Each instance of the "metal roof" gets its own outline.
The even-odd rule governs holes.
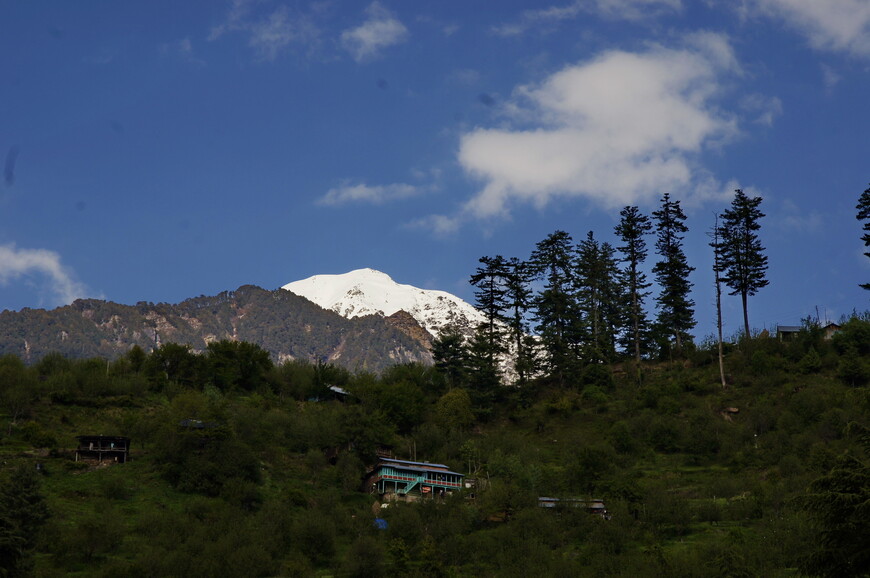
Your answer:
[[[385,462],[397,463],[406,464],[417,466],[427,467],[448,468],[448,466],[441,464],[425,462],[421,462],[402,460],[391,458],[381,458],[380,461]]]
[[[443,473],[448,474],[452,474],[464,477],[464,474],[452,471],[448,469],[448,466],[441,464],[437,464],[399,460],[388,458],[382,458],[379,465],[398,465],[402,469],[414,471]]]

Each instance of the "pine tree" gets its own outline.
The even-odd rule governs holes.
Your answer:
[[[465,382],[468,353],[464,338],[459,332],[444,332],[433,341],[432,348],[433,359],[436,370],[444,376],[449,389],[462,386]]]
[[[466,382],[475,413],[479,418],[484,419],[490,414],[501,385],[501,376],[497,363],[493,361],[491,344],[484,324],[481,324],[467,344]]]
[[[574,293],[574,275],[575,263],[573,242],[571,236],[563,231],[557,231],[538,243],[529,260],[530,267],[536,278],[544,280],[544,289],[533,299],[534,309],[534,318],[537,322],[536,330],[540,336],[545,358],[545,369],[559,384],[564,386],[576,377],[577,364],[576,349],[580,341],[579,323],[580,317]]]
[[[510,337],[515,355],[515,369],[519,384],[524,384],[534,371],[534,348],[528,345],[528,330],[526,317],[531,305],[532,291],[530,287],[531,275],[528,264],[513,256],[507,263],[508,273],[505,281],[506,297],[508,304],[507,322],[509,326]]]
[[[485,314],[486,319],[477,330],[476,337],[479,341],[480,353],[495,375],[499,374],[498,365],[500,357],[506,350],[503,340],[506,320],[505,313],[508,307],[506,282],[509,275],[508,266],[504,258],[500,255],[495,257],[481,257],[478,261],[482,264],[471,277],[470,283],[476,287],[475,296],[476,302],[474,306]]]
[[[856,219],[866,221],[862,227],[864,233],[861,238],[865,246],[866,247],[870,248],[870,187],[863,192],[856,207],[857,211]],[[870,283],[860,284],[863,289],[870,290]],[[863,254],[869,258],[870,258],[870,251],[868,251]]]
[[[689,280],[689,274],[696,269],[689,266],[683,247],[683,236],[688,230],[684,223],[686,219],[678,201],[671,201],[669,194],[665,193],[661,201],[661,209],[652,213],[657,234],[656,251],[661,258],[652,269],[656,280],[661,289],[656,299],[658,310],[657,322],[673,337],[677,351],[681,352],[683,342],[692,338],[688,332],[697,324],[694,318],[694,301],[689,297],[693,285]]]
[[[601,289],[601,303],[600,307],[603,329],[602,339],[606,345],[606,350],[611,358],[616,356],[617,334],[628,325],[627,306],[629,298],[625,290],[625,283],[622,272],[619,268],[619,261],[616,255],[616,251],[611,244],[604,242],[600,247],[601,272],[605,281]]]
[[[643,308],[644,298],[650,294],[645,290],[651,286],[640,268],[647,256],[646,242],[643,237],[653,229],[648,217],[642,214],[636,206],[626,206],[620,213],[621,221],[615,228],[615,233],[624,244],[617,249],[624,255],[622,260],[625,264],[624,276],[629,303],[630,328],[625,340],[627,346],[633,348],[634,360],[639,363],[648,341],[649,323]]]
[[[764,277],[768,267],[768,261],[757,233],[760,228],[758,220],[765,216],[758,208],[762,200],[760,197],[748,198],[741,189],[737,189],[730,209],[723,211],[719,234],[722,281],[732,290],[730,295],[740,295],[742,303],[745,335],[748,339],[750,332],[748,313],[748,297],[756,294],[759,289],[768,285],[768,280]]]
[[[578,254],[577,269],[577,290],[579,306],[585,317],[588,335],[586,351],[583,359],[588,362],[611,361],[615,354],[615,333],[621,325],[622,295],[620,287],[620,274],[612,247],[607,243],[599,244],[591,230],[586,239],[580,242],[577,249]]]

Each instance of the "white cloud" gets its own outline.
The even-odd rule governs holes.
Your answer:
[[[250,0],[234,0],[225,22],[212,28],[208,40],[214,41],[231,32],[238,32],[248,35],[248,44],[256,53],[259,60],[272,61],[282,52],[290,46],[300,46],[309,51],[318,44],[320,34],[320,30],[311,17],[301,13],[291,14],[287,6],[280,6],[267,15],[251,15],[251,7],[255,4]]]
[[[454,217],[443,215],[430,215],[413,221],[408,224],[409,228],[425,229],[431,231],[437,235],[442,236],[448,236],[458,231],[462,220],[462,217]]]
[[[420,193],[421,189],[412,185],[401,183],[371,186],[362,183],[358,184],[345,183],[340,186],[329,190],[325,195],[318,200],[318,204],[329,206],[338,206],[350,203],[358,203],[381,204],[414,196]]]
[[[341,35],[341,42],[343,47],[348,50],[357,62],[365,61],[377,57],[382,49],[404,42],[409,36],[407,28],[385,8],[379,2],[373,2],[366,10],[367,20],[358,27],[346,30]]]
[[[84,297],[87,293],[87,288],[75,280],[74,275],[68,268],[62,265],[60,255],[56,252],[44,249],[18,249],[14,244],[0,245],[0,285],[6,285],[21,278],[36,275],[46,277],[48,282],[48,290],[55,295],[57,304],[68,304],[78,298]]]
[[[847,52],[860,57],[870,57],[870,2],[865,0],[754,0],[754,6],[762,13],[782,19],[790,25],[808,36],[812,46],[817,49]]]
[[[590,61],[566,67],[535,86],[523,86],[516,90],[515,105],[526,125],[522,128],[478,128],[461,136],[459,162],[466,172],[484,183],[482,189],[467,202],[465,211],[478,218],[508,215],[511,203],[530,203],[540,208],[556,197],[583,197],[610,208],[656,199],[663,191],[698,197],[716,188],[703,170],[695,166],[695,157],[707,146],[722,142],[738,133],[734,118],[716,109],[711,99],[721,91],[720,76],[740,71],[726,40],[720,36],[705,34],[690,37],[687,48],[679,50],[653,47],[642,53],[609,51]]]
[[[622,20],[640,20],[655,16],[664,11],[678,11],[681,7],[681,0],[577,0],[569,4],[556,5],[534,10],[527,10],[522,13],[517,21],[500,25],[493,28],[493,32],[501,36],[515,36],[523,34],[531,29],[545,28],[553,26],[563,21],[575,19],[583,13],[594,13],[606,18]]]
[[[291,19],[288,8],[281,6],[266,19],[252,25],[249,43],[265,60],[273,60],[281,50],[291,44],[309,45],[315,42],[319,35],[319,30],[309,19],[299,16]]]

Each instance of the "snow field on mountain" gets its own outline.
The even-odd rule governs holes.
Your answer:
[[[450,327],[468,336],[477,325],[485,319],[484,315],[467,302],[445,291],[419,289],[410,285],[396,283],[389,275],[366,267],[343,274],[318,275],[286,284],[282,288],[306,298],[325,309],[331,310],[347,318],[376,314],[388,316],[402,310],[408,313],[425,329],[436,337]]]

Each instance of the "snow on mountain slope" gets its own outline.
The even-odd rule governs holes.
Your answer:
[[[443,291],[419,289],[410,285],[398,284],[387,274],[367,268],[336,275],[318,275],[286,284],[282,288],[306,298],[320,306],[348,318],[373,314],[388,316],[402,310],[411,315],[424,328],[436,338],[449,327],[466,335],[470,335],[474,328],[485,319],[483,314],[468,303],[452,294]]]

